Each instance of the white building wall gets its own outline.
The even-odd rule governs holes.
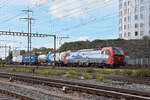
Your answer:
[[[119,37],[122,39],[140,39],[144,36],[150,36],[150,0],[119,0]]]

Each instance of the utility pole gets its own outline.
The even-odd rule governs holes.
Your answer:
[[[54,35],[54,65],[56,65],[56,35]]]
[[[7,47],[5,43],[5,45],[5,64],[6,62],[6,57]]]
[[[34,19],[30,17],[30,13],[33,13],[33,11],[28,8],[27,10],[22,10],[22,11],[27,13],[27,18],[22,18],[20,19],[24,19],[28,21],[28,25],[27,23],[28,29],[28,51],[27,49],[28,53],[31,53],[32,46],[31,48],[32,45],[31,44],[31,39],[32,35],[31,37],[32,27],[31,29],[32,24],[32,20],[34,20]]]

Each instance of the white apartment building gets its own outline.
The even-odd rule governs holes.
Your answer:
[[[119,38],[124,39],[128,39],[126,40],[133,39],[140,39],[144,36],[150,36],[150,0],[119,0]]]

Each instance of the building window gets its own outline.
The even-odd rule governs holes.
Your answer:
[[[135,15],[135,20],[138,20],[138,15]]]
[[[122,31],[122,27],[119,27],[119,31]]]
[[[128,1],[128,7],[130,5],[130,1]]]
[[[138,7],[135,7],[135,13],[138,12]]]
[[[141,3],[144,3],[144,0],[140,0]]]
[[[144,19],[144,15],[142,14],[140,14],[140,19]]]
[[[128,21],[130,21],[130,18],[132,17],[128,16]]]
[[[124,25],[124,31],[126,29],[126,25]]]
[[[126,37],[126,33],[125,31],[124,37]]]
[[[140,36],[143,36],[144,35],[144,31],[140,31]]]
[[[125,9],[124,12],[124,14],[127,14],[127,9]]]
[[[119,5],[120,9],[122,8],[122,4]]]
[[[138,36],[138,32],[136,30],[135,35],[136,36]]]
[[[128,23],[128,29],[130,29],[130,25]]]
[[[126,2],[124,2],[124,6],[126,6]]]
[[[140,9],[141,12],[144,11],[144,6],[141,6]]]
[[[126,22],[126,17],[124,17],[124,22]]]
[[[144,26],[144,24],[142,23],[140,23],[140,27],[143,28]]]
[[[130,9],[128,7],[128,14],[130,14]]]
[[[140,0],[135,0],[136,3],[140,2],[138,1]]]
[[[122,19],[120,18],[119,20],[119,24],[122,24]]]
[[[128,37],[132,36],[131,35],[130,31],[129,33],[128,31]]]
[[[136,22],[135,27],[136,28],[138,28],[138,24]]]

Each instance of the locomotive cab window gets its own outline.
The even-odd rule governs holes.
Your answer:
[[[124,53],[122,49],[120,48],[115,48],[117,47],[113,48],[114,54],[115,55],[124,55]]]
[[[105,54],[105,52],[103,51],[101,51],[101,54]]]
[[[111,55],[110,51],[108,49],[106,52],[106,55]]]

